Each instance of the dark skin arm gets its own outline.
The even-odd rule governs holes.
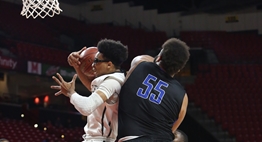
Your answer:
[[[74,52],[71,53],[68,57],[68,61],[69,65],[73,67],[75,70],[80,80],[85,87],[90,91],[91,91],[91,83],[94,77],[95,76],[87,76],[83,73],[82,72],[80,69],[80,63],[81,65],[80,58],[81,58],[80,55],[86,48],[87,47],[83,47],[81,50]]]

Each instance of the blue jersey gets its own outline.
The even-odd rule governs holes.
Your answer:
[[[119,97],[118,120],[118,139],[128,136],[146,136],[153,137],[167,141],[171,141],[174,139],[174,135],[171,130],[174,123],[178,118],[179,114],[182,104],[185,93],[183,86],[176,80],[169,75],[158,66],[154,63],[150,62],[142,62],[135,68],[131,74],[122,87],[120,93]]]

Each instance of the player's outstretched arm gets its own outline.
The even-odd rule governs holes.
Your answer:
[[[77,74],[74,75],[72,80],[69,82],[64,81],[63,77],[58,73],[57,74],[56,73],[57,77],[53,76],[52,77],[58,85],[51,85],[51,88],[56,90],[60,90],[59,91],[55,93],[55,97],[56,96],[63,94],[68,97],[72,97],[70,96],[75,93],[75,81],[77,77]]]
[[[91,113],[107,99],[108,99],[104,93],[104,91],[98,91],[98,90],[92,93],[89,97],[85,97],[78,94],[75,90],[75,81],[77,77],[77,74],[74,75],[72,80],[69,82],[64,81],[63,77],[58,73],[57,72],[57,77],[55,76],[52,77],[56,82],[59,85],[52,85],[51,88],[59,91],[55,93],[55,97],[56,96],[63,94],[71,99],[70,100],[70,101],[79,112],[83,115],[88,115]],[[118,86],[121,87],[121,85]],[[112,84],[111,82],[110,84]],[[114,82],[113,84],[115,84]]]

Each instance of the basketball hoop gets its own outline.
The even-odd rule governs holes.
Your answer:
[[[59,13],[63,11],[60,9],[58,0],[22,0],[23,4],[23,7],[21,13],[22,16],[26,16],[26,18],[29,18],[31,15],[35,20],[35,18],[39,16],[39,17],[44,18],[48,15],[48,16],[52,17],[56,14],[61,14]]]

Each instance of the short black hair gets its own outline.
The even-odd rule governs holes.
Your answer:
[[[99,52],[102,53],[104,58],[109,60],[113,63],[116,68],[120,68],[121,64],[128,58],[128,47],[124,45],[119,41],[117,41],[110,39],[103,39],[98,42],[97,47]]]
[[[166,72],[170,74],[172,74],[176,73],[180,70],[183,69],[189,59],[190,54],[189,51],[189,46],[186,45],[186,43],[176,38],[170,38],[162,45],[162,49],[160,55],[162,60],[161,61],[161,65]]]

